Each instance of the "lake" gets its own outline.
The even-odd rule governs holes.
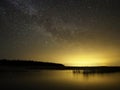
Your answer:
[[[77,72],[72,70],[35,70],[37,71],[32,70],[28,72],[1,72],[0,75],[0,90],[8,89],[25,90],[59,90],[120,90],[120,73],[104,73],[100,74],[100,73],[89,74],[85,74],[78,71]]]

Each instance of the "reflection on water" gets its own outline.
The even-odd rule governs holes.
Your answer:
[[[120,76],[120,73],[95,73],[90,71],[82,70],[73,70],[73,75],[74,73],[75,78],[79,78],[76,80],[80,79],[81,80],[77,82],[81,82],[85,85],[88,84],[86,85],[97,86],[99,87],[101,85],[105,86],[104,85],[110,86],[108,88],[114,85],[117,85],[118,84],[120,79],[119,80]]]
[[[10,89],[26,89],[33,90],[31,89],[48,90],[120,90],[120,85],[119,87],[120,79],[120,73],[103,73],[105,74],[99,73],[88,73],[88,70],[86,75],[86,71],[78,70],[77,71],[73,70],[41,70],[39,71],[21,72],[5,72],[0,74],[0,89],[6,88]]]

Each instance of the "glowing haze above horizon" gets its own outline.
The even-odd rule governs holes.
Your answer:
[[[31,60],[35,60],[47,62],[52,62],[61,63],[66,65],[89,66],[108,66],[110,65],[115,66],[120,66],[120,0],[0,0],[0,59],[6,58],[7,59],[14,59]]]

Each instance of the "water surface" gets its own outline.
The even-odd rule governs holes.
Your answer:
[[[120,73],[104,73],[102,74],[98,73],[88,74],[84,74],[79,72],[75,72],[72,70],[38,70],[38,71],[20,72],[4,72],[0,73],[0,88],[3,89],[22,89],[27,90],[27,89],[31,90],[35,89],[42,90],[120,90]]]

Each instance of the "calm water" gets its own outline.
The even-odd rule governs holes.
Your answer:
[[[5,89],[11,89],[30,90],[37,90],[35,89],[42,90],[120,90],[120,73],[116,73],[96,74],[91,74],[75,73],[71,70],[42,70],[40,71],[21,72],[12,72],[14,73],[9,72],[5,73],[0,73],[0,90]]]

